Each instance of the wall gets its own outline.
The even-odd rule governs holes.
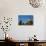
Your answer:
[[[45,33],[45,28],[44,27],[45,27],[45,21],[44,20],[45,20],[45,15],[46,15],[45,11],[46,12],[46,8],[44,8],[45,6],[42,7],[39,7],[39,8],[34,8],[30,6],[29,1],[28,0],[0,0],[0,19],[1,19],[1,17],[7,16],[6,17],[12,17],[13,19],[12,25],[10,31],[8,31],[9,36],[12,37],[13,39],[16,39],[16,40],[26,40],[29,39],[29,37],[32,37],[35,34],[37,35],[37,39],[39,39],[39,40],[45,40],[45,35],[46,33]],[[29,14],[29,15],[33,15],[34,16],[34,25],[33,26],[20,26],[18,25],[18,17],[19,15],[24,14],[25,15]],[[3,38],[4,39],[4,37],[0,36],[0,39],[2,39]],[[1,33],[2,33],[2,31],[0,31],[1,33],[0,33],[2,35]],[[4,34],[4,33],[3,33]],[[45,34],[44,34],[45,33]]]

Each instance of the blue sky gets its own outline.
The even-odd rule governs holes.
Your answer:
[[[33,20],[33,15],[19,15],[19,21],[22,20],[22,22],[27,22],[28,18],[29,19]]]

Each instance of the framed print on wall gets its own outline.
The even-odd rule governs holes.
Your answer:
[[[18,25],[33,25],[33,15],[19,15],[18,18]]]

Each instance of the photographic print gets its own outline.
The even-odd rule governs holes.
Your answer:
[[[33,25],[33,15],[19,15],[18,18],[18,24],[21,25]]]

